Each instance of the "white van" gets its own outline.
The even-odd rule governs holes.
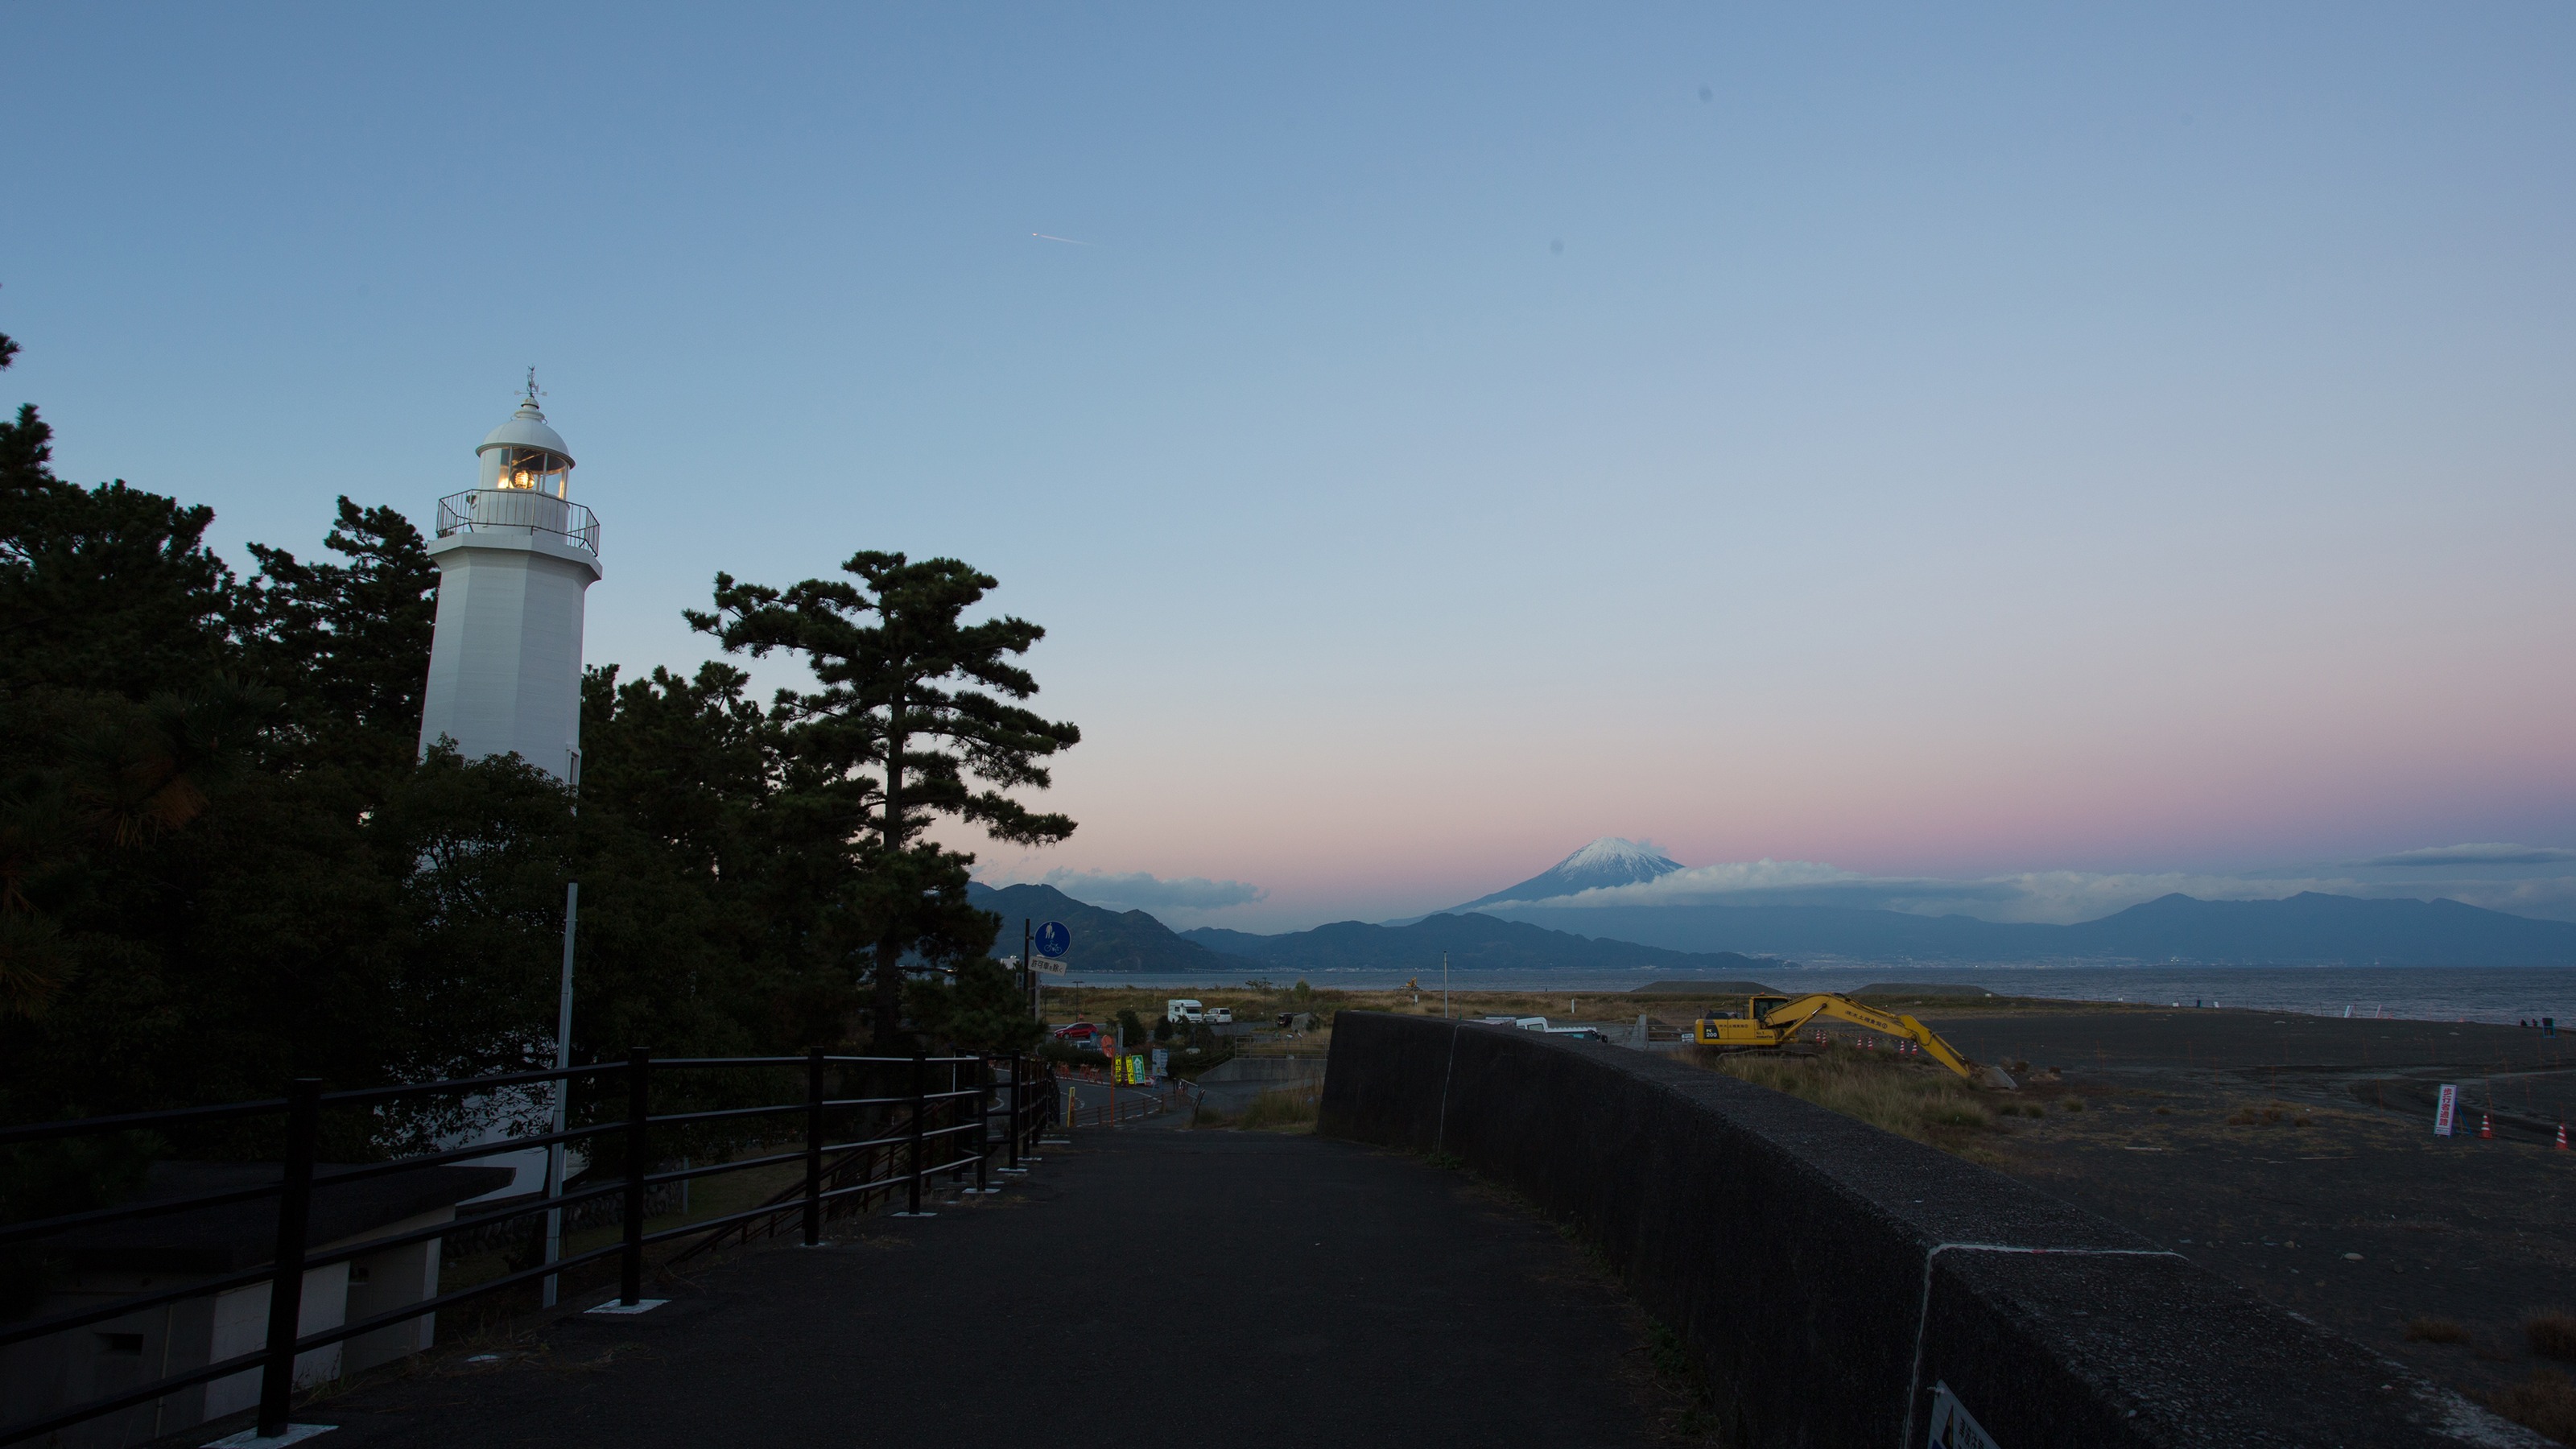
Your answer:
[[[1208,1010],[1205,1014],[1206,1021],[1211,1024],[1232,1024],[1234,1019],[1230,1008],[1218,1007]]]
[[[1199,1024],[1204,1018],[1201,1002],[1194,999],[1167,999],[1165,1016],[1176,1023]]]

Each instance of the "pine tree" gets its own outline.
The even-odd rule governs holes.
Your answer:
[[[407,767],[416,751],[435,621],[439,573],[416,526],[390,506],[362,509],[343,495],[324,546],[352,560],[346,565],[301,562],[287,550],[256,543],[248,545],[261,570],[236,593],[230,614],[252,672],[277,683],[293,682],[293,716],[307,756],[356,759],[380,769]]]
[[[808,777],[809,791],[864,810],[875,828],[849,897],[874,946],[874,1041],[880,1051],[897,1048],[906,953],[937,961],[979,958],[989,947],[997,920],[964,904],[966,857],[920,839],[938,817],[959,818],[999,840],[1028,844],[1060,842],[1076,828],[1069,816],[1033,812],[1003,791],[1045,788],[1052,782],[1043,761],[1080,740],[1078,729],[1015,704],[1038,693],[1034,677],[1010,660],[1043,638],[1043,628],[1012,616],[969,624],[964,617],[998,582],[953,558],[911,562],[901,553],[862,551],[842,565],[848,580],[808,579],[783,590],[716,577],[713,613],[687,612],[692,626],[718,638],[727,652],[799,654],[816,677],[818,690],[777,692],[773,715],[788,731],[790,752]]]
[[[115,692],[134,700],[203,684],[229,663],[231,653],[222,618],[234,586],[231,574],[202,541],[214,513],[114,481],[89,490],[57,479],[50,470],[50,429],[32,404],[22,404],[13,422],[0,421],[0,687],[58,686]],[[0,367],[17,352],[16,344],[0,336]]]

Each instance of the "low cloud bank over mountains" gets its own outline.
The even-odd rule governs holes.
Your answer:
[[[1561,912],[1666,907],[1808,906],[1971,917],[1992,922],[2070,924],[2100,919],[2129,907],[2177,894],[2209,901],[2278,901],[2308,892],[2373,900],[2450,900],[2505,913],[2554,920],[2576,920],[2576,850],[2497,843],[2428,848],[2359,860],[2234,873],[2134,873],[2034,872],[1972,880],[1874,876],[1816,862],[1768,860],[1670,868],[1640,879],[1540,894],[1572,862],[1605,845],[1624,846],[1629,842],[1603,840],[1522,886],[1471,903],[1471,908],[1516,919],[1535,906]]]
[[[1248,882],[1058,869],[1036,884],[975,888],[980,903],[1010,913],[1081,919],[1087,970],[1229,971],[1254,962],[1275,970],[1429,968],[1446,949],[1456,964],[1520,969],[1737,966],[1742,956],[2007,962],[2056,960],[2524,965],[2576,965],[2576,850],[2498,842],[2415,849],[2355,860],[2234,873],[2035,872],[1973,880],[1876,876],[1815,862],[1761,860],[1686,867],[1649,843],[1603,837],[1530,879],[1429,916],[1264,935],[1221,929],[1208,918],[1267,895]],[[996,949],[1016,950],[1016,924]]]

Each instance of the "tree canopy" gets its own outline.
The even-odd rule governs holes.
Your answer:
[[[966,904],[967,857],[922,838],[927,821],[952,815],[1009,840],[1062,839],[1073,822],[1028,810],[1002,792],[1045,787],[1041,761],[1079,736],[1018,706],[1037,686],[1008,660],[1041,634],[1024,620],[960,621],[994,581],[954,561],[860,553],[850,566],[861,582],[766,592],[717,576],[721,620],[692,614],[732,650],[792,649],[817,666],[820,690],[756,704],[742,670],[714,660],[689,675],[593,668],[583,681],[581,794],[515,756],[470,761],[417,743],[439,578],[425,538],[397,509],[339,498],[316,558],[256,543],[240,578],[204,542],[212,511],[117,481],[84,488],[53,476],[50,428],[30,404],[0,422],[0,1063],[0,1120],[139,1110],[275,1094],[286,1077],[314,1074],[338,1089],[518,1069],[549,1062],[565,882],[581,881],[574,1058],[621,1056],[633,1044],[686,1055],[783,1053],[864,1034],[883,1046],[922,1036],[1000,1049],[1024,1044],[1036,1030],[988,952],[998,919]],[[418,1137],[456,1125],[434,1116],[396,1126]]]

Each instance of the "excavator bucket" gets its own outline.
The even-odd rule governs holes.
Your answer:
[[[2015,1090],[2017,1085],[2013,1078],[2000,1068],[1985,1064],[1974,1064],[1973,1080],[1976,1085],[1999,1090]]]

